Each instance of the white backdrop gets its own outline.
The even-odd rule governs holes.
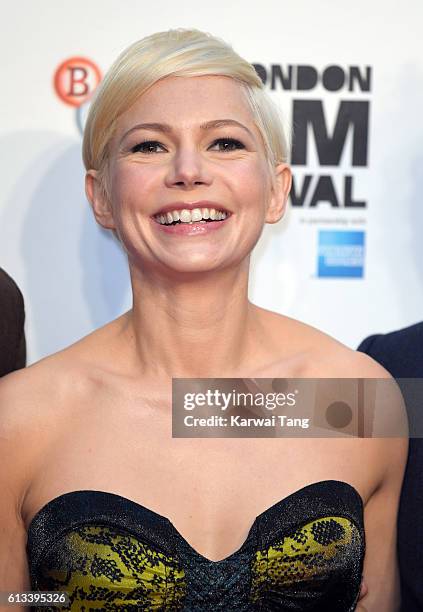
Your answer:
[[[339,194],[346,174],[353,177],[353,199],[366,201],[365,208],[334,208],[327,202],[290,208],[284,220],[276,226],[267,226],[253,256],[250,295],[254,303],[313,324],[353,347],[367,334],[395,329],[418,321],[423,315],[423,204],[420,197],[423,186],[423,57],[420,28],[423,21],[423,6],[420,0],[398,3],[391,0],[343,2],[298,0],[288,3],[272,0],[251,3],[223,0],[200,4],[192,0],[149,2],[138,0],[75,0],[71,3],[54,0],[16,0],[2,4],[2,111],[1,116],[0,266],[15,278],[26,298],[28,357],[30,363],[65,346],[112,319],[131,306],[126,261],[115,241],[95,224],[84,195],[81,141],[76,108],[63,103],[53,88],[53,77],[59,65],[68,58],[82,56],[92,60],[104,74],[121,49],[151,33],[177,27],[194,27],[222,37],[250,62],[267,67],[278,64],[287,75],[288,66],[310,65],[320,72],[330,65],[371,70],[370,91],[327,90],[321,83],[307,91],[277,87],[270,93],[284,111],[287,125],[291,125],[294,100],[323,100],[328,133],[334,128],[341,101],[369,101],[368,156],[366,166],[352,166],[353,129],[349,130],[340,161],[334,166],[321,166],[310,128],[309,132],[307,165],[293,167],[299,186],[305,174],[311,174],[314,187],[319,175],[330,175]],[[364,265],[360,277],[320,277],[317,271],[318,232],[322,230],[359,230],[364,236]]]

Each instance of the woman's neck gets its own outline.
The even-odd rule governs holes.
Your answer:
[[[125,330],[130,337],[138,369],[145,375],[161,377],[227,377],[240,375],[241,370],[251,364],[263,336],[259,308],[248,301],[248,275],[240,272],[222,271],[212,276],[208,274],[193,280],[192,274],[188,280],[179,279],[172,282],[158,278],[153,279],[132,271],[131,276],[133,291],[133,307],[127,314]]]

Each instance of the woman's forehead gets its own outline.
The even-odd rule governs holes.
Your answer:
[[[186,128],[199,126],[206,122],[221,119],[233,119],[245,124],[251,129],[254,124],[251,111],[240,83],[231,78],[213,75],[197,77],[167,77],[157,82],[143,94],[136,101],[128,110],[119,117],[116,127],[116,132],[123,133],[133,124],[140,123],[171,123]]]

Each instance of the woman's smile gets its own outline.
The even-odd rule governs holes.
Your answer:
[[[171,222],[168,216],[166,221],[159,221],[156,216],[152,218],[154,226],[160,231],[171,235],[188,236],[204,236],[227,225],[232,215],[224,213],[218,213],[212,208],[212,213],[216,218],[206,218],[197,219],[197,215],[201,214],[201,209],[195,209],[191,211],[184,209],[177,215],[181,218],[178,220],[172,219]],[[163,220],[166,215],[160,215]],[[167,213],[167,215],[172,215],[172,213]]]
[[[172,235],[197,236],[202,236],[222,227],[227,219],[231,216],[231,212],[218,203],[211,201],[200,201],[192,203],[176,202],[163,207],[155,214],[151,217],[160,228],[160,229]]]

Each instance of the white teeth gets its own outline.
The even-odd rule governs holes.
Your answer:
[[[219,211],[213,208],[210,209],[206,208],[196,208],[191,210],[187,209],[169,211],[155,215],[156,220],[161,224],[170,225],[175,222],[179,221],[185,223],[200,222],[205,223],[206,218],[215,221],[223,220],[229,216],[229,214],[222,211]]]
[[[189,210],[185,209],[183,209],[180,213],[180,221],[185,222],[190,222],[191,220],[191,214]]]
[[[191,211],[191,219],[193,222],[200,221],[202,218],[202,213],[200,209],[196,208]]]

